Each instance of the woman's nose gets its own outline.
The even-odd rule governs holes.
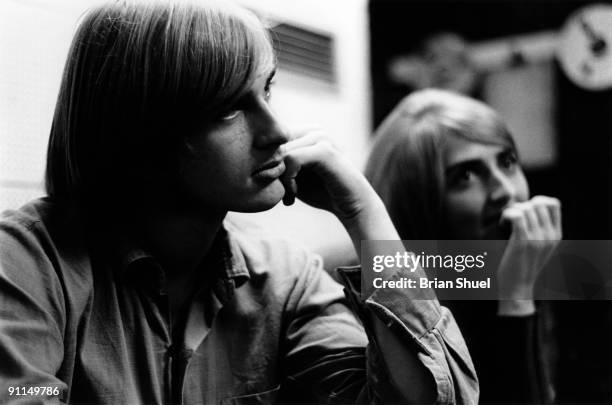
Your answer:
[[[258,112],[253,118],[251,125],[254,135],[254,143],[257,148],[265,148],[276,147],[289,141],[290,137],[288,131],[283,127],[270,107],[267,103],[262,103]]]
[[[493,173],[491,181],[490,200],[501,205],[505,205],[510,202],[514,201],[516,197],[516,188],[514,182],[506,174],[500,172],[496,173]]]

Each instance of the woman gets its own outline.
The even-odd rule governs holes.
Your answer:
[[[290,205],[296,196],[337,214],[357,246],[362,239],[398,239],[381,201],[365,179],[319,132],[293,136],[282,128],[268,105],[276,62],[266,29],[252,13],[223,1],[140,1],[111,2],[91,10],[81,22],[68,56],[49,141],[46,178],[48,197],[3,214],[0,226],[0,402],[37,401],[75,403],[275,403],[281,389],[293,399],[338,403],[369,403],[377,401],[477,403],[478,391],[471,361],[451,314],[435,301],[416,303],[410,312],[398,305],[377,303],[383,292],[364,303],[349,294],[360,311],[373,344],[366,354],[367,335],[348,307],[340,287],[323,271],[320,258],[290,244],[241,231],[223,219],[228,211],[256,212],[270,208],[281,200]],[[306,172],[311,188],[299,187]]]
[[[366,175],[384,202],[401,237],[406,240],[487,239],[507,239],[507,244],[497,270],[498,302],[449,302],[473,355],[482,390],[481,402],[550,402],[551,394],[537,347],[537,311],[534,302],[534,290],[537,277],[561,238],[560,202],[552,197],[537,196],[530,198],[528,187],[511,134],[497,113],[479,101],[447,91],[428,89],[411,94],[401,102],[377,130],[375,143],[366,170]],[[495,339],[487,331],[498,330]]]

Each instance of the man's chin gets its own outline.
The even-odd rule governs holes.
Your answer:
[[[230,210],[236,212],[249,213],[254,213],[266,211],[271,209],[277,205],[280,201],[280,199],[273,202],[259,202],[243,206],[238,207],[235,209]]]
[[[271,209],[281,201],[285,191],[279,181],[277,185],[273,183],[255,195],[250,196],[242,201],[238,202],[237,206],[230,211],[249,213],[252,213],[264,211]]]

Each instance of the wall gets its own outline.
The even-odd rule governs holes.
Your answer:
[[[44,194],[42,182],[44,171],[47,141],[64,62],[77,20],[87,1],[15,0],[4,0],[0,5],[0,106],[0,210],[18,207],[30,199]]]

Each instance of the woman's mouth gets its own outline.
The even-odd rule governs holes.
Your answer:
[[[511,226],[506,221],[502,221],[502,212],[490,215],[484,218],[483,222],[483,226],[487,235],[486,239],[498,239],[503,240],[507,239],[510,235],[511,231]]]
[[[497,213],[496,213],[485,216],[483,220],[483,225],[486,227],[495,226],[499,226],[500,224],[501,216],[501,212]]]

